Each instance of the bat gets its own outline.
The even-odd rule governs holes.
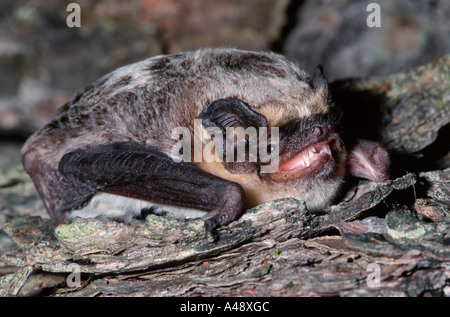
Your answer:
[[[30,176],[50,216],[62,220],[80,216],[95,216],[102,213],[126,221],[137,215],[150,206],[160,206],[193,215],[205,214],[204,233],[235,220],[246,209],[273,199],[292,197],[305,201],[308,210],[318,210],[331,204],[337,196],[347,174],[375,181],[389,180],[389,153],[381,143],[355,138],[348,145],[344,144],[340,135],[340,110],[333,104],[322,66],[317,66],[311,76],[281,55],[269,52],[256,52],[219,48],[154,57],[122,67],[102,77],[73,96],[60,110],[56,117],[33,134],[24,145],[22,151],[24,169]],[[207,148],[214,159],[194,159],[194,154]],[[249,155],[251,143],[260,147],[254,156]],[[187,141],[193,141],[190,146],[179,146],[181,136]],[[276,167],[269,172],[263,172],[271,165]],[[244,150],[244,155],[237,155],[239,148]],[[178,135],[175,131],[183,131],[185,135]]]

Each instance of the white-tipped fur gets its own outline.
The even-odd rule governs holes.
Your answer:
[[[94,218],[102,215],[128,223],[133,218],[141,215],[142,209],[152,207],[160,209],[172,214],[176,217],[183,218],[198,218],[203,216],[206,212],[195,209],[184,207],[180,207],[171,205],[159,204],[142,200],[125,197],[107,193],[99,192],[91,198],[87,205],[80,209],[72,211],[69,218],[72,219],[76,217],[87,218]]]

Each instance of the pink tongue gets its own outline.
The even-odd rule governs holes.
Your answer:
[[[279,171],[286,171],[295,169],[300,170],[308,167],[316,160],[323,156],[319,154],[326,154],[330,155],[331,153],[330,148],[327,142],[322,142],[324,143],[319,143],[309,147],[298,154],[294,157],[282,163],[279,167]]]

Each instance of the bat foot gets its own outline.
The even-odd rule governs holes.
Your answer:
[[[347,163],[347,171],[349,175],[363,178],[371,180],[371,181],[380,182],[389,180],[389,173],[390,159],[389,154],[385,147],[380,143],[366,140],[358,139],[351,150]]]

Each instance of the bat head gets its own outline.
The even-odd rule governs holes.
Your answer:
[[[254,205],[267,200],[286,197],[294,197],[306,201],[310,209],[320,208],[329,203],[336,194],[345,173],[345,149],[338,132],[340,115],[331,100],[327,82],[321,65],[317,66],[310,77],[291,65],[297,75],[287,81],[283,77],[271,82],[272,87],[265,89],[274,91],[274,96],[265,100],[252,103],[257,97],[243,94],[234,98],[220,98],[212,101],[199,115],[205,128],[218,128],[218,133],[211,134],[216,149],[221,155],[222,169],[215,163],[214,168],[204,165],[200,167],[223,178],[239,183],[243,186],[248,200]],[[236,155],[239,146],[246,150],[246,154],[239,159]],[[230,137],[229,128],[240,128],[239,133],[235,133]],[[256,141],[256,153],[251,151],[252,141]],[[231,160],[224,159],[232,150]],[[283,96],[275,96],[281,91]]]
[[[295,184],[321,180],[335,177],[336,172],[341,173],[339,166],[343,164],[345,153],[344,147],[338,132],[339,126],[340,114],[333,104],[329,95],[327,80],[323,74],[322,65],[318,65],[315,69],[312,77],[309,83],[315,95],[315,103],[311,108],[311,113],[306,117],[291,118],[285,123],[279,127],[279,137],[278,148],[279,146],[278,168],[275,172],[262,175],[264,179],[274,182],[279,182],[287,184]]]

